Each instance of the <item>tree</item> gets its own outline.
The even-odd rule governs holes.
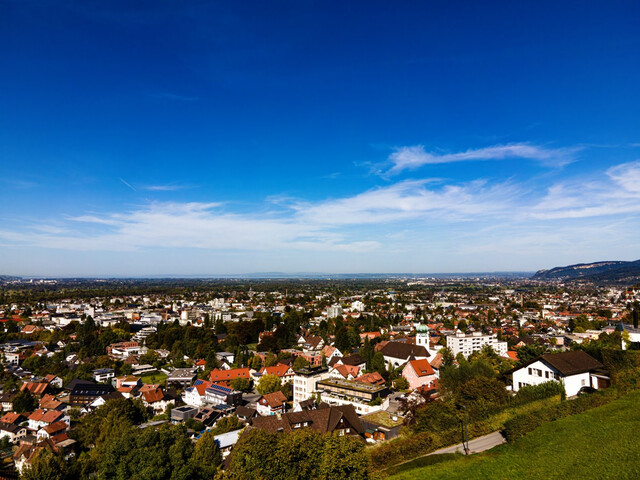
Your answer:
[[[298,356],[293,363],[292,367],[294,371],[297,371],[301,369],[309,366],[310,364],[308,360],[301,356]]]
[[[280,390],[285,396],[290,402],[293,398],[293,387],[292,382],[287,382],[282,385],[282,386]]]
[[[386,374],[386,368],[384,356],[381,352],[377,352],[373,355],[371,365],[372,366],[372,370],[376,371],[382,375]]]
[[[215,435],[219,435],[225,433],[243,428],[244,424],[239,420],[237,416],[232,415],[230,416],[224,417],[219,420],[211,431]]]
[[[230,386],[235,390],[237,390],[243,392],[250,392],[251,390],[251,384],[249,379],[243,378],[235,378],[230,381]]]
[[[281,382],[280,378],[276,375],[263,375],[258,383],[257,388],[258,393],[263,395],[275,392],[281,388]]]
[[[63,480],[70,478],[68,466],[61,454],[57,455],[47,448],[42,448],[31,461],[30,466],[24,470],[20,477],[21,479],[32,480]]]
[[[408,380],[403,377],[400,377],[393,381],[394,387],[398,390],[406,390],[409,388],[409,384]]]
[[[211,431],[209,431],[204,433],[196,443],[192,459],[194,463],[200,471],[200,476],[203,478],[212,478],[222,462],[222,456],[218,444],[215,439],[215,434]]]
[[[369,479],[368,461],[363,442],[350,436],[340,436],[336,434],[320,434],[309,429],[299,429],[289,433],[272,433],[261,430],[253,429],[242,435],[234,448],[226,478],[237,480],[274,478],[272,479],[305,480],[311,479],[322,480],[365,480]],[[279,461],[272,461],[275,457]]]
[[[12,401],[12,407],[14,412],[21,413],[31,412],[37,408],[38,404],[36,400],[27,390],[23,390],[16,395]]]
[[[334,342],[335,347],[346,355],[351,351],[351,340],[348,331],[346,327],[343,326],[337,329],[336,333],[335,344]]]
[[[249,368],[253,369],[254,370],[259,370],[262,366],[262,361],[260,357],[256,355],[254,355],[249,361]]]
[[[269,352],[266,356],[264,363],[264,366],[267,367],[273,366],[277,364],[278,362],[278,358],[273,353]]]

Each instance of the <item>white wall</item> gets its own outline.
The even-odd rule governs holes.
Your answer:
[[[528,366],[520,369],[513,373],[513,391],[516,392],[524,385],[538,385],[556,379],[564,385],[567,396],[575,396],[583,386],[591,386],[589,372],[570,376],[564,377],[541,361],[536,361]],[[532,373],[528,374],[531,368]]]

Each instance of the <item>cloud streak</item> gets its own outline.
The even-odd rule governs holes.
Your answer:
[[[541,258],[550,251],[592,252],[597,261],[597,252],[619,243],[617,249],[629,251],[638,246],[640,235],[637,219],[640,213],[640,160],[617,165],[589,177],[553,183],[543,190],[527,184],[512,182],[494,182],[484,179],[461,183],[447,183],[441,179],[409,180],[367,190],[354,195],[311,202],[284,196],[272,197],[250,214],[229,211],[234,203],[202,202],[154,202],[129,208],[125,211],[99,214],[92,212],[47,222],[39,221],[0,231],[0,242],[5,245],[60,249],[76,252],[151,252],[155,249],[195,249],[223,254],[227,252],[250,253],[263,257],[296,255],[329,261],[340,254],[352,258],[372,258],[374,262],[384,262],[391,255],[428,262],[433,257],[455,256],[481,262],[477,255],[493,255],[497,268],[504,255],[536,255]]]
[[[503,160],[511,158],[521,158],[535,161],[546,166],[563,166],[574,161],[579,148],[562,148],[552,149],[525,143],[514,143],[503,145],[498,145],[477,149],[470,149],[462,152],[450,153],[427,152],[423,145],[399,147],[389,157],[392,166],[387,173],[396,174],[404,170],[411,170],[427,165],[443,164],[456,162],[475,161]]]

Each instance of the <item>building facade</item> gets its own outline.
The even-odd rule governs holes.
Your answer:
[[[481,350],[486,345],[490,345],[498,355],[506,357],[508,348],[507,342],[498,341],[496,334],[483,334],[479,332],[475,332],[471,334],[466,334],[460,332],[454,335],[447,336],[447,348],[453,353],[454,357],[461,353],[467,358],[473,353]]]

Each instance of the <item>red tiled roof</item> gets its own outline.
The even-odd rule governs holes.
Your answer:
[[[421,360],[414,360],[409,362],[411,366],[415,372],[418,377],[433,375],[435,373],[429,363],[425,358]]]
[[[21,392],[26,390],[33,394],[37,395],[41,395],[47,387],[49,383],[39,382],[25,382],[21,387]]]
[[[237,369],[226,370],[222,370],[216,369],[212,370],[210,374],[210,378],[212,382],[228,381],[237,378],[245,378],[249,380],[251,379],[249,368],[235,368]]]
[[[18,413],[12,412],[7,412],[0,420],[0,422],[6,423],[13,424],[17,422],[23,417],[23,415]]]
[[[148,403],[152,403],[160,401],[164,399],[164,394],[161,388],[152,391],[148,391],[144,392],[143,397],[144,395],[144,400]]]
[[[275,375],[279,377],[284,377],[289,370],[291,370],[289,366],[281,363],[277,363],[279,364],[273,366],[267,367],[263,367],[259,372],[265,375]]]
[[[63,417],[63,413],[53,410],[45,411],[41,409],[37,409],[27,418],[30,420],[48,423],[52,423],[58,420]]]
[[[259,401],[259,403],[268,405],[272,408],[278,408],[282,406],[287,400],[284,394],[280,391],[275,392],[264,395]]]
[[[384,378],[377,372],[373,372],[371,373],[367,373],[354,379],[355,381],[367,383],[375,385],[381,385],[385,383]]]
[[[204,397],[205,393],[205,391],[210,385],[211,387],[211,382],[204,380],[200,380],[195,386],[199,395]]]
[[[68,426],[65,422],[61,421],[56,421],[44,427],[45,433],[46,431],[49,435],[62,431],[66,431],[66,430]]]

